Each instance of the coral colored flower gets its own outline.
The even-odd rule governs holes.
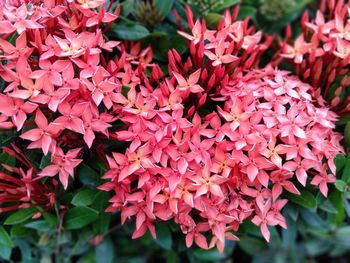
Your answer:
[[[48,123],[48,122],[44,114],[40,110],[36,110],[35,122],[38,127],[30,130],[22,134],[20,137],[24,139],[32,141],[33,142],[29,144],[28,148],[41,148],[46,156],[50,149],[55,149],[56,141],[52,138],[56,135],[61,131],[62,127],[63,126],[52,123]]]
[[[78,166],[82,161],[82,160],[76,158],[81,150],[82,149],[77,149],[69,150],[65,155],[62,149],[58,147],[57,146],[53,155],[52,153],[51,160],[53,164],[46,166],[38,175],[43,177],[44,176],[52,177],[58,174],[59,174],[59,179],[66,190],[66,187],[67,189],[69,176],[73,176],[74,172],[74,168]]]
[[[197,84],[199,80],[201,72],[201,70],[200,69],[193,73],[186,79],[178,73],[177,72],[173,72],[173,74],[175,77],[179,85],[178,84],[178,89],[181,91],[185,91],[189,90],[190,92],[195,93],[202,92],[203,90],[200,85]]]

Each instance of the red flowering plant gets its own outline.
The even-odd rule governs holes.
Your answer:
[[[217,30],[207,30],[204,20],[193,21],[192,13],[188,9],[188,23],[191,33],[178,32],[189,41],[190,57],[184,59],[174,50],[169,52],[168,78],[164,78],[156,87],[148,86],[131,87],[124,102],[120,104],[121,112],[118,117],[128,128],[115,133],[117,139],[131,142],[125,153],[115,153],[107,157],[110,169],[103,177],[111,180],[98,188],[115,192],[107,211],[121,211],[122,223],[128,218],[136,216],[136,228],[132,238],[142,236],[148,228],[155,238],[154,223],[158,220],[174,220],[186,236],[186,244],[189,248],[194,243],[205,249],[215,246],[222,252],[226,239],[239,240],[232,232],[236,232],[243,221],[250,220],[260,227],[265,240],[269,240],[270,235],[267,225],[287,227],[281,210],[288,201],[280,196],[285,191],[300,195],[298,184],[305,186],[308,182],[319,187],[323,195],[327,196],[327,183],[335,182],[333,158],[343,149],[339,144],[341,136],[332,131],[337,116],[324,106],[322,99],[317,102],[311,95],[313,88],[286,72],[268,67],[261,69],[254,69],[258,64],[259,58],[272,41],[270,37],[261,42],[263,36],[248,25],[248,21],[234,21],[238,8],[233,15],[226,13]],[[151,77],[159,77],[160,73],[154,68]],[[328,165],[333,173],[327,171]]]
[[[58,193],[74,191],[76,169],[86,169],[89,156],[94,156],[95,166],[102,166],[104,183],[87,191],[99,193],[112,192],[106,212],[120,212],[122,224],[134,217],[136,226],[132,238],[142,237],[148,230],[156,239],[155,222],[173,220],[185,236],[186,247],[191,247],[194,243],[205,250],[215,247],[222,253],[226,239],[238,240],[237,233],[244,222],[251,222],[259,227],[264,238],[269,242],[270,234],[269,226],[288,227],[282,210],[288,201],[288,194],[300,195],[305,186],[319,189],[323,196],[328,195],[328,183],[335,183],[334,156],[343,150],[339,143],[341,135],[333,131],[338,116],[327,108],[325,101],[317,96],[317,89],[285,71],[278,70],[270,65],[260,68],[260,59],[274,39],[256,31],[248,19],[237,21],[238,7],[231,15],[227,10],[216,30],[208,30],[204,20],[194,20],[191,10],[187,8],[188,33],[176,11],[175,16],[180,24],[179,34],[188,42],[189,56],[180,56],[176,50],[169,50],[167,74],[163,72],[160,66],[152,62],[152,51],[150,47],[142,48],[141,43],[124,43],[108,39],[108,30],[119,15],[120,8],[113,5],[113,0],[106,6],[104,0],[77,0],[11,1],[1,1],[0,22],[0,49],[1,55],[0,76],[6,83],[0,94],[0,129],[14,131],[15,139],[11,147],[3,147],[3,153],[12,157],[13,165],[4,164],[5,172],[0,171],[1,211],[33,207],[42,207],[31,211],[24,220],[39,217],[52,208],[61,216],[58,225],[58,245],[62,228],[77,229],[97,219],[98,210],[79,205],[93,203],[88,198],[74,199],[69,203],[79,204],[73,208]],[[33,152],[40,156],[40,167],[36,167],[28,157]],[[90,242],[97,245],[104,237],[95,236]]]

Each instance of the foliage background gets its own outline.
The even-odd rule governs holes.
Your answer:
[[[269,245],[262,239],[259,229],[250,223],[243,224],[239,231],[240,243],[228,242],[223,255],[214,250],[205,251],[195,247],[187,249],[184,242],[184,238],[175,224],[169,223],[156,224],[157,240],[153,240],[149,233],[139,239],[131,240],[130,236],[133,230],[133,221],[121,227],[118,213],[113,215],[103,211],[108,205],[109,193],[96,191],[96,187],[102,183],[101,177],[105,172],[104,167],[97,162],[92,154],[83,158],[87,161],[77,169],[77,179],[72,187],[76,192],[59,192],[55,211],[48,213],[36,220],[30,220],[31,216],[37,212],[37,208],[24,209],[12,214],[1,213],[0,217],[4,224],[0,229],[0,256],[4,262],[24,262],[28,263],[71,262],[87,263],[130,262],[251,262],[257,263],[270,262],[280,263],[287,262],[347,262],[350,255],[350,157],[339,155],[335,161],[337,168],[337,181],[327,199],[309,189],[304,190],[301,196],[287,196],[291,201],[283,211],[288,224],[288,229],[270,228],[271,238]],[[185,54],[187,50],[186,43],[176,32],[179,28],[177,18],[171,10],[175,9],[180,16],[182,25],[186,28],[185,5],[189,3],[196,16],[205,18],[209,27],[214,26],[220,21],[222,11],[240,2],[236,0],[158,0],[148,1],[126,0],[113,3],[114,7],[121,4],[121,16],[117,23],[112,26],[111,39],[139,41],[145,46],[152,45],[154,58],[166,69],[167,51],[173,47],[181,54]],[[307,9],[312,17],[317,7],[317,2],[310,0],[242,0],[239,19],[249,17],[257,27],[267,33],[283,37],[283,29],[290,22],[296,36],[299,31],[299,19],[303,11]],[[345,115],[338,123],[338,130],[345,133],[344,145],[347,146],[350,136],[348,119]],[[40,160],[28,152],[26,154],[37,168],[45,167],[49,160],[48,156]],[[0,147],[8,146],[16,134],[0,132]],[[0,162],[11,165],[16,161],[6,153],[1,153]]]

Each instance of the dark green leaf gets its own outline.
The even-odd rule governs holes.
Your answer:
[[[340,117],[340,118],[337,122],[336,120],[336,125],[344,125],[348,123],[349,121],[350,123],[350,116],[348,115],[349,116],[344,116]]]
[[[127,0],[123,1],[120,5],[121,9],[121,15],[125,17],[127,17],[133,10],[135,6],[135,1],[137,0]]]
[[[288,192],[286,193],[285,194],[288,200],[289,200],[303,207],[308,208],[312,208],[316,207],[317,203],[315,198],[311,193],[304,189],[301,189],[300,191],[300,195],[296,195]]]
[[[9,225],[15,225],[24,222],[30,218],[36,213],[38,212],[37,208],[33,207],[29,207],[29,208],[22,209],[12,214],[5,220],[4,224]]]
[[[181,261],[179,255],[175,251],[171,250],[167,251],[165,251],[164,255],[166,259],[166,263],[180,263]]]
[[[97,219],[98,217],[98,213],[96,210],[86,207],[74,207],[67,212],[64,218],[65,219],[64,226],[67,230],[77,229],[81,228],[91,223]]]
[[[238,20],[242,20],[246,18],[247,17],[249,17],[254,21],[257,11],[257,9],[251,6],[241,6],[239,12],[237,19]]]
[[[8,172],[3,166],[2,168],[2,164],[6,164],[10,166],[15,166],[16,162],[15,158],[7,153],[5,152],[4,152],[0,154],[0,171],[7,172]]]
[[[344,132],[344,140],[346,145],[349,146],[350,144],[350,122],[348,122],[345,127]]]
[[[14,238],[28,236],[32,233],[32,231],[28,229],[21,225],[13,225],[10,232],[11,237]]]
[[[77,175],[80,181],[86,186],[94,188],[101,184],[101,178],[99,174],[94,170],[87,165],[83,164],[80,164],[77,170]]]
[[[41,160],[39,168],[42,169],[50,164],[51,164],[51,154],[46,154],[48,155],[44,156],[43,157]]]
[[[219,24],[223,17],[222,15],[214,13],[210,13],[206,15],[205,18],[208,28],[216,28]]]
[[[342,176],[342,180],[346,183],[350,183],[350,153],[347,157],[345,165]],[[350,134],[350,131],[349,132]]]
[[[249,255],[253,256],[258,255],[263,251],[266,250],[267,246],[266,242],[261,239],[256,238],[248,236],[241,236],[239,241],[238,244],[242,249],[244,251]]]
[[[104,234],[108,231],[112,215],[109,213],[101,212],[103,213],[100,213],[99,217],[95,222],[94,220],[93,226],[93,230],[96,235],[100,234]]]
[[[163,18],[166,17],[171,10],[173,6],[174,0],[154,0],[153,3],[155,7],[159,10]]]
[[[171,232],[169,228],[166,223],[160,223],[155,226],[156,230],[156,237],[157,235],[156,243],[163,248],[167,250],[170,250],[172,246],[172,237]]]
[[[95,196],[95,197],[91,206],[94,209],[100,212],[104,211],[107,207],[109,204],[109,193],[103,191],[99,191]]]
[[[216,11],[220,11],[226,8],[228,8],[240,2],[239,0],[225,0],[222,3],[222,5],[221,3],[217,9],[216,7]]]
[[[15,158],[7,153],[5,152],[4,152],[0,154],[0,164],[6,164],[10,166],[14,166],[16,162]]]
[[[217,262],[225,258],[225,255],[220,253],[219,253],[217,249],[206,250],[200,249],[195,249],[194,254],[194,256],[198,259],[202,261],[210,261]]]
[[[132,40],[134,41],[139,40],[148,36],[149,35],[149,31],[144,26],[137,24],[128,25],[126,24],[114,24],[110,30],[110,31],[113,35],[120,39],[127,40]]]
[[[342,223],[345,218],[345,212],[344,210],[342,196],[340,192],[335,190],[331,192],[328,198],[332,203],[333,205],[337,210],[337,214],[335,215],[331,215],[329,216],[334,218],[334,220],[335,224],[339,225],[342,224]]]
[[[57,217],[57,215],[54,215],[49,213],[45,213],[44,212],[43,217],[45,220],[45,221],[49,226],[54,227],[57,225],[58,225],[59,221]]]
[[[87,206],[91,205],[97,193],[97,190],[91,189],[84,189],[75,194],[71,202],[71,204],[75,205],[76,206]]]
[[[342,154],[337,154],[337,155],[334,160],[334,162],[336,166],[337,172],[341,170],[345,165],[346,163],[346,157]]]
[[[123,85],[122,88],[121,92],[123,96],[127,98],[127,95],[129,91],[131,88],[128,86]]]
[[[0,226],[0,246],[13,247],[13,243],[10,237],[7,232],[4,228],[5,227]]]

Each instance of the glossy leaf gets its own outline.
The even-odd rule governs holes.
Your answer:
[[[84,189],[75,194],[71,202],[74,206],[87,206],[91,205],[97,193],[97,191],[92,189]]]
[[[13,243],[8,233],[7,232],[4,227],[0,226],[0,246],[13,247]]]
[[[174,0],[165,0],[167,1],[161,0],[154,0],[153,3],[155,7],[159,10],[163,17],[166,17],[171,10],[173,6]]]
[[[285,193],[285,194],[288,199],[289,200],[303,207],[308,208],[312,208],[316,207],[317,203],[315,198],[311,193],[306,190],[302,189],[300,189],[300,195],[296,195],[288,192],[289,193]]]
[[[98,217],[98,213],[96,210],[86,207],[74,207],[67,212],[64,218],[64,227],[69,230],[78,229],[83,227],[91,223],[97,219]]]
[[[156,232],[157,237],[156,242],[158,245],[167,250],[170,250],[172,246],[172,237],[171,232],[168,226],[164,223],[160,223],[155,226]]]
[[[30,218],[36,213],[38,212],[37,208],[33,207],[29,207],[29,208],[22,209],[17,211],[9,216],[5,221],[4,224],[7,225],[15,225],[24,222]]]
[[[148,36],[149,32],[147,28],[141,25],[137,24],[133,24],[129,25],[125,24],[116,24],[118,25],[114,25],[111,29],[112,35],[118,38],[119,39],[128,40],[132,40],[134,41],[142,39]]]

